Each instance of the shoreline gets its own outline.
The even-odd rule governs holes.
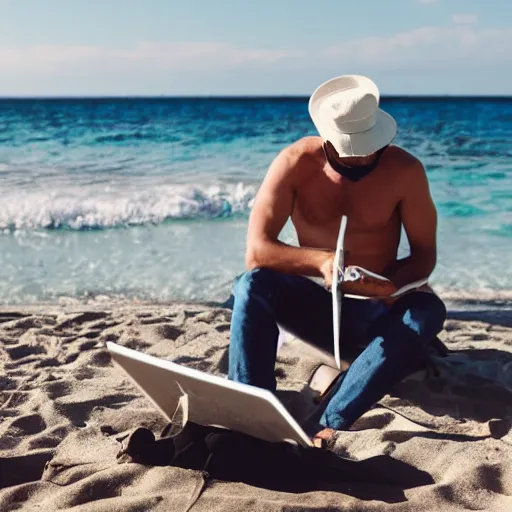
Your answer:
[[[43,308],[73,308],[92,307],[96,308],[107,307],[170,307],[178,305],[185,305],[214,308],[231,308],[233,298],[232,294],[224,300],[189,300],[185,299],[165,300],[149,300],[112,295],[99,294],[86,298],[64,297],[50,301],[10,303],[0,303],[0,312],[25,308],[36,310]],[[434,288],[434,292],[444,301],[449,310],[472,310],[476,308],[505,311],[509,309],[512,311],[512,290],[487,291],[439,291]]]

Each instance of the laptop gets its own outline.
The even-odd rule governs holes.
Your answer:
[[[188,420],[201,425],[222,427],[247,434],[260,439],[272,442],[289,442],[307,447],[313,446],[311,440],[274,394],[267,390],[229,380],[223,377],[209,374],[109,342],[107,347],[114,361],[161,412],[171,422],[180,403],[183,410],[183,414]]]

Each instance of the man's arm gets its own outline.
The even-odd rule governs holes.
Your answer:
[[[291,246],[278,241],[278,237],[287,220],[292,214],[295,192],[295,185],[302,161],[301,140],[279,154],[271,165],[256,197],[249,221],[246,256],[246,267],[250,270],[257,268],[268,268],[287,273],[315,276],[322,276],[329,271],[322,272],[322,267],[328,265],[328,260],[332,260],[332,251]]]
[[[428,182],[424,167],[419,161],[415,160],[405,173],[403,185],[403,193],[399,205],[400,217],[409,241],[410,249],[410,256],[395,263],[391,268],[387,269],[386,274],[398,288],[410,283],[430,276],[435,267],[437,256],[436,238],[437,224],[437,215],[434,203],[431,196]]]

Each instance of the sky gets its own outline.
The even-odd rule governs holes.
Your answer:
[[[319,84],[332,77],[347,74],[362,74],[371,77],[384,95],[512,95],[512,0],[322,0],[0,0],[0,96],[99,96],[158,95],[309,95]]]

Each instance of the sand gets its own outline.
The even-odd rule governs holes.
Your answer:
[[[470,312],[452,310],[440,336],[454,352],[444,359],[436,358],[434,367],[409,377],[360,419],[350,431],[340,433],[334,451],[351,461],[364,461],[380,455],[381,484],[373,478],[357,482],[343,481],[324,489],[305,486],[297,492],[270,490],[239,482],[205,481],[202,472],[174,467],[149,467],[116,459],[122,437],[135,427],[146,426],[158,434],[166,423],[152,405],[125,379],[121,371],[112,365],[104,342],[111,341],[211,373],[226,374],[230,311],[223,308],[184,304],[162,305],[105,304],[86,306],[38,306],[0,311],[0,510],[161,511],[344,510],[397,510],[424,511],[479,510],[512,511],[512,316],[510,311],[494,312],[483,306]],[[277,371],[281,399],[298,419],[309,413],[313,405],[306,384],[317,361],[316,355],[298,340],[287,339],[279,354]],[[425,472],[429,481],[411,486],[406,480],[418,470]],[[396,460],[409,470],[400,475],[396,471]]]

